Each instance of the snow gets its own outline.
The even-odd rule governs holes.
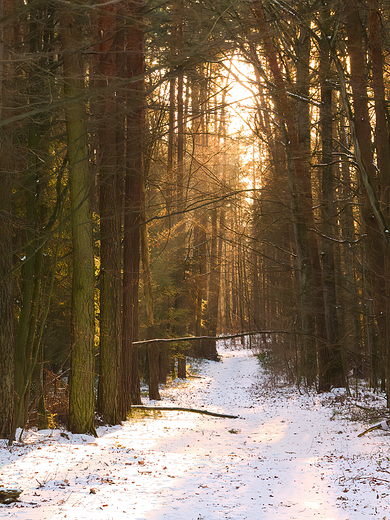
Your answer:
[[[357,520],[371,518],[390,520],[389,489],[390,480],[389,433],[378,429],[358,439],[358,434],[368,427],[367,423],[348,421],[337,404],[343,397],[342,390],[326,394],[300,393],[293,387],[273,381],[249,350],[220,347],[221,362],[204,361],[199,366],[199,377],[173,383],[162,390],[163,402],[151,403],[145,399],[144,404],[185,406],[238,415],[240,419],[225,419],[184,412],[135,413],[133,418],[117,427],[99,427],[98,438],[57,430],[29,431],[24,434],[23,443],[8,448],[3,440],[0,449],[0,485],[8,488],[19,487],[23,489],[19,501],[9,505],[0,505],[0,517],[24,520],[66,519],[83,520],[139,519],[152,520],[245,520],[275,520],[294,519]],[[378,405],[383,406],[383,399],[376,397]]]

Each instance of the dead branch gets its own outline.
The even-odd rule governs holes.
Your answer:
[[[390,420],[384,420],[379,423],[377,423],[372,426],[364,431],[357,436],[360,437],[361,437],[367,433],[368,433],[375,430],[382,429],[388,431],[390,430]]]
[[[266,334],[293,334],[286,331],[254,331],[231,335],[221,336],[193,336],[177,338],[165,338],[161,339],[159,338],[144,340],[137,341],[133,342],[133,345],[143,345],[155,343],[166,343],[187,341],[191,341],[207,339],[212,340],[223,340],[255,335]]]
[[[192,408],[179,407],[171,406],[173,407],[165,406],[156,406],[132,405],[132,409],[139,410],[165,411],[179,411],[195,413],[211,416],[222,418],[227,418],[236,419],[240,417],[235,415],[222,414],[205,410],[194,409]]]

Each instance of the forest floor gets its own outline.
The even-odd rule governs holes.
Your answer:
[[[261,367],[251,350],[220,348],[221,362],[204,361],[198,365],[198,377],[174,382],[162,390],[163,402],[147,404],[182,406],[240,415],[239,419],[225,419],[184,412],[134,412],[133,417],[121,426],[98,428],[98,439],[85,435],[72,435],[62,430],[26,431],[22,442],[9,448],[0,444],[0,486],[23,488],[19,501],[9,505],[0,505],[0,517],[24,520],[66,519],[81,520],[118,520],[122,519],[169,520],[255,520],[312,519],[331,520],[390,519],[390,434],[382,430],[373,431],[360,438],[356,436],[369,426],[365,408],[376,408],[374,415],[385,417],[383,397],[361,388],[356,396],[347,397],[344,392],[336,391],[327,394],[303,393],[273,377]]]

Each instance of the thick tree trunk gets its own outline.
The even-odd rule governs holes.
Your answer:
[[[12,269],[13,265],[12,255],[13,251],[12,194],[13,189],[11,172],[12,166],[10,161],[11,153],[11,134],[5,125],[0,132],[0,176],[2,184],[0,191],[0,438],[9,438],[13,440],[15,426],[14,421],[14,303],[14,289]],[[10,27],[3,23],[0,28],[0,118],[3,122],[6,116],[4,108],[8,106],[10,100],[6,91],[12,83],[12,68],[7,64],[8,50],[6,46],[12,46],[13,40]],[[0,4],[0,18],[7,16],[13,11],[13,1],[5,1]]]
[[[387,226],[376,195],[378,184],[382,179],[378,179],[373,157],[371,141],[371,132],[366,75],[367,69],[363,47],[363,32],[359,12],[359,6],[356,0],[344,0],[346,28],[348,39],[347,43],[351,69],[350,80],[352,91],[354,117],[352,122],[355,139],[355,152],[364,187],[362,205],[362,215],[366,227],[367,241],[367,254],[369,283],[368,288],[374,304],[373,310],[375,316],[382,317],[376,321],[380,332],[380,339],[382,354],[386,359],[387,324],[386,311],[386,301],[385,250],[384,241],[389,239],[385,231]],[[373,71],[377,110],[383,110],[380,106],[382,96],[379,75],[380,62],[377,53],[374,36]],[[378,166],[379,164],[379,154],[381,155],[380,164],[384,169],[384,177],[382,181],[386,182],[388,157],[384,156],[382,148],[384,144],[380,136],[378,150]],[[385,124],[381,115],[378,124]],[[385,132],[382,127],[381,132]]]
[[[323,37],[320,50],[320,68],[319,73],[320,77],[321,97],[320,120],[321,142],[321,228],[323,235],[321,242],[322,254],[321,254],[323,277],[325,314],[327,337],[330,345],[328,362],[322,383],[326,391],[330,385],[339,386],[345,386],[345,371],[343,367],[343,362],[337,308],[336,279],[333,243],[331,239],[335,234],[334,220],[336,216],[334,184],[333,149],[333,108],[331,78],[330,54],[328,42],[323,40],[328,38],[329,12],[324,11],[322,15],[323,19],[323,26],[326,32]]]
[[[30,382],[28,375],[33,367],[33,345],[35,324],[37,312],[39,289],[39,278],[40,274],[36,269],[41,262],[41,252],[35,239],[37,230],[36,213],[36,183],[34,166],[30,162],[25,184],[26,202],[25,201],[27,226],[26,235],[26,259],[22,269],[22,302],[15,340],[15,413],[16,427],[22,427],[26,425],[30,392]],[[36,151],[30,138],[29,143],[30,149]]]
[[[14,349],[13,326],[14,322],[13,309],[13,297],[12,254],[13,247],[12,240],[12,190],[11,175],[6,168],[5,156],[7,156],[6,143],[3,135],[1,150],[2,160],[0,164],[0,174],[2,181],[2,187],[0,191],[0,438],[12,437],[13,416],[14,410]]]
[[[84,97],[84,73],[82,49],[82,23],[76,10],[72,11],[72,7],[68,7],[62,14],[61,23],[61,35],[63,54],[64,88],[66,103],[65,111],[68,146],[69,177],[71,204],[73,256],[72,309],[72,332],[71,373],[69,385],[69,427],[72,432],[77,433],[95,432],[94,425],[94,334],[95,330],[94,315],[94,261],[91,202],[92,177],[89,169],[86,122],[86,111]]]
[[[119,417],[123,421],[131,409],[131,403],[140,404],[140,387],[138,357],[138,350],[131,344],[138,339],[138,297],[140,266],[140,226],[142,222],[143,145],[144,123],[144,36],[140,20],[142,4],[137,0],[129,4],[129,15],[132,25],[126,29],[127,33],[126,39],[127,57],[126,65],[127,77],[132,80],[129,84],[127,95],[127,127],[125,183],[123,259],[123,311],[122,348],[120,366],[119,406]]]
[[[98,133],[100,158],[99,179],[100,245],[100,337],[99,388],[97,408],[107,423],[114,424],[118,423],[117,412],[118,354],[118,344],[120,339],[119,308],[120,254],[120,232],[118,215],[121,209],[118,203],[117,190],[118,177],[117,170],[117,126],[118,118],[115,92],[106,92],[101,102],[101,110]],[[116,52],[118,48],[116,38],[116,14],[114,6],[103,6],[99,23],[100,27],[99,66],[97,84],[103,88],[112,84],[116,77]]]
[[[316,346],[319,350],[319,364],[324,365],[325,342],[322,336],[316,345],[314,340],[316,329],[321,326],[322,321],[317,310],[319,304],[317,291],[320,275],[314,264],[319,263],[316,257],[313,263],[313,258],[317,256],[315,238],[309,236],[309,227],[315,227],[310,225],[313,221],[312,206],[313,208],[310,172],[311,149],[310,142],[310,114],[309,105],[307,101],[309,96],[309,83],[310,38],[306,31],[303,27],[299,39],[296,43],[299,57],[297,61],[297,89],[299,98],[296,102],[296,128],[292,128],[294,124],[286,122],[288,140],[293,130],[297,132],[298,147],[294,150],[293,146],[288,150],[290,167],[289,166],[290,182],[293,186],[292,193],[295,224],[296,247],[300,263],[299,274],[300,272],[302,316],[303,372],[307,373],[306,377],[308,384],[313,384],[317,373],[317,359]],[[299,167],[297,172],[297,161],[299,161]]]
[[[355,373],[362,373],[363,367],[361,362],[362,356],[361,345],[365,344],[362,332],[361,306],[362,296],[357,285],[355,280],[356,256],[357,248],[352,244],[356,241],[356,236],[354,210],[353,205],[354,201],[353,186],[349,162],[343,161],[340,166],[341,196],[342,203],[338,209],[340,217],[341,236],[344,242],[340,253],[341,259],[341,270],[344,274],[344,282],[340,285],[341,289],[340,301],[342,306],[341,310],[343,319],[339,320],[342,328],[341,333],[344,338],[344,347],[349,353],[348,359],[351,359],[351,365]],[[347,124],[344,117],[340,122],[338,135],[341,151],[348,148]]]
[[[375,132],[377,152],[377,161],[379,170],[381,195],[381,206],[385,217],[389,223],[390,209],[390,146],[389,142],[388,113],[386,103],[384,83],[384,67],[382,51],[383,32],[382,27],[378,0],[370,0],[369,5],[369,30],[372,66],[372,83],[375,99],[375,115],[376,125]],[[387,406],[390,407],[390,348],[389,344],[390,334],[390,271],[389,246],[384,248],[385,257],[384,262],[384,279],[385,287],[382,288],[381,316],[378,320],[379,327],[382,333],[384,364],[386,368],[387,394]]]
[[[390,155],[389,132],[387,120],[388,114],[385,92],[384,77],[384,63],[382,49],[382,41],[383,33],[378,0],[369,0],[369,39],[371,51],[372,67],[372,85],[374,93],[375,105],[375,132],[377,151],[377,156],[381,187],[381,201],[387,215],[389,210],[388,207],[390,200],[389,188],[390,184]]]

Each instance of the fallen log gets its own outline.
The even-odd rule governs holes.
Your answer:
[[[235,415],[222,414],[205,410],[182,407],[171,406],[152,406],[136,405],[132,405],[132,409],[137,410],[141,410],[164,411],[179,411],[195,413],[216,417],[223,418],[227,418],[236,419],[240,417]]]
[[[372,426],[364,431],[357,436],[360,437],[370,432],[375,430],[382,429],[388,431],[390,430],[390,420],[384,420],[379,423],[377,423]]]
[[[18,489],[9,489],[1,487],[0,488],[0,503],[3,504],[8,504],[17,501],[18,498],[22,492],[22,490]]]

